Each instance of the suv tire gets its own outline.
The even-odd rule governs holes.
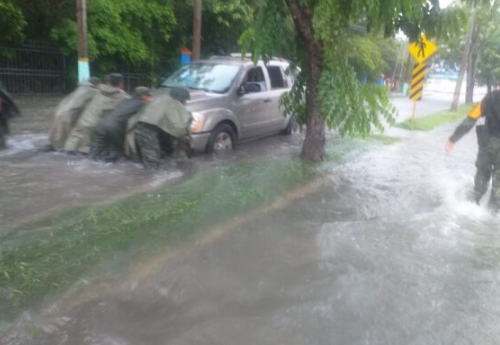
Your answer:
[[[236,134],[232,127],[229,124],[223,123],[217,126],[212,133],[208,142],[207,149],[207,153],[217,153],[217,152],[233,150],[236,145]]]
[[[284,130],[282,130],[281,134],[284,135],[291,135],[293,132],[294,127],[295,123],[295,117],[296,116],[292,115],[287,126]]]

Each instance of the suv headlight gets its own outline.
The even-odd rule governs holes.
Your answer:
[[[203,127],[204,121],[204,115],[200,113],[196,112],[192,112],[193,120],[191,124],[191,132],[196,133],[201,132]]]

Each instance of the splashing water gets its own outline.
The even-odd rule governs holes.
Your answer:
[[[282,208],[241,223],[219,240],[200,246],[126,289],[114,289],[77,307],[65,316],[69,321],[57,325],[34,344],[242,344],[406,344],[417,345],[440,344],[497,344],[500,337],[500,239],[497,235],[498,218],[483,205],[479,206],[468,200],[474,172],[475,139],[471,136],[462,141],[453,155],[445,154],[443,146],[452,127],[445,127],[435,132],[410,134],[407,141],[393,145],[379,147],[356,160],[328,172],[340,176],[320,189]],[[78,166],[91,164],[81,171],[99,170],[92,162],[78,162]]]

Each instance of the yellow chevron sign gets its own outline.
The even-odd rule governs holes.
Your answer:
[[[413,73],[412,78],[410,90],[410,99],[414,101],[421,100],[423,95],[423,91],[424,81],[427,71],[427,65],[424,63],[419,63],[414,65]]]

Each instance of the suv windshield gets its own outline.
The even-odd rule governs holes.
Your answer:
[[[183,66],[161,84],[162,86],[171,87],[186,87],[190,89],[216,93],[224,93],[228,91],[232,84],[241,66],[209,63],[195,63]]]

